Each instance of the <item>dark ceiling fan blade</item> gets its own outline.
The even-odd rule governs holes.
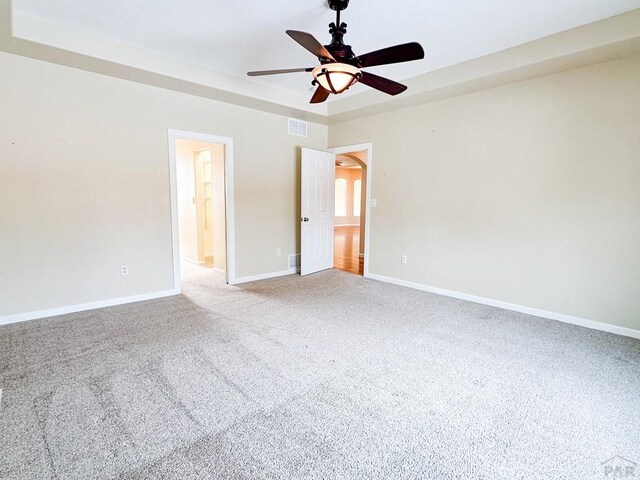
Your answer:
[[[329,96],[330,93],[325,89],[321,86],[318,86],[310,101],[313,104],[325,102]]]
[[[284,69],[274,70],[256,71],[252,71],[247,73],[248,76],[260,76],[280,74],[290,73],[303,72],[310,72],[313,70],[313,66],[309,68],[304,68]]]
[[[424,51],[421,45],[417,41],[385,48],[358,56],[350,62],[360,68],[376,66],[381,65],[398,63],[422,59],[424,58]]]
[[[390,95],[396,95],[404,92],[407,88],[406,86],[392,80],[382,77],[366,72],[361,72],[362,74],[359,82]]]
[[[317,40],[310,34],[305,32],[292,30],[286,30],[286,33],[298,43],[317,57],[326,59],[333,62],[336,61],[329,51]]]

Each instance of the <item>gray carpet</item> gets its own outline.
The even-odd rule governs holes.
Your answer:
[[[4,389],[0,414],[0,479],[91,479],[328,478],[537,479],[605,479],[602,462],[617,454],[640,464],[640,341],[377,282],[333,270],[304,278],[291,276],[236,287],[226,286],[217,274],[191,267],[182,296],[0,327],[0,388]]]

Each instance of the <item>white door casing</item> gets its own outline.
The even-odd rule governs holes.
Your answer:
[[[334,236],[334,220],[335,154],[306,148],[302,148],[301,187],[301,276],[327,269],[333,268]]]
[[[199,133],[170,129],[168,129],[169,174],[171,207],[173,266],[174,279],[173,284],[173,291],[175,295],[181,293],[180,269],[180,257],[178,233],[178,215],[176,159],[176,139],[192,140],[216,144],[224,144],[224,168],[225,184],[224,193],[225,197],[226,263],[226,281],[230,284],[236,284],[235,239],[234,190],[233,138]]]

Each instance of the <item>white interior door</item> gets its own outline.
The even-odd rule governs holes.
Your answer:
[[[302,148],[301,189],[301,276],[327,269],[333,268],[334,232],[334,220],[335,154],[306,148]]]

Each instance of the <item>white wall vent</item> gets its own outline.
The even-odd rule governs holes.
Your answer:
[[[296,269],[298,272],[300,268],[300,254],[292,254],[288,256],[288,266],[290,270]]]
[[[290,118],[288,120],[288,132],[290,135],[294,135],[303,137],[307,137],[307,122]]]

